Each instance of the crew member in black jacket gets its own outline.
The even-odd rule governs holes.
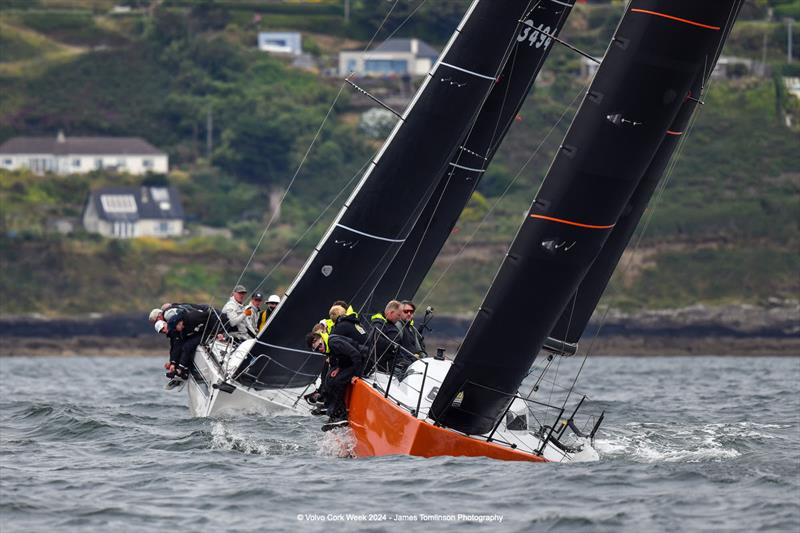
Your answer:
[[[325,405],[329,418],[328,423],[322,428],[326,430],[347,425],[347,412],[345,402],[345,395],[348,387],[354,377],[360,377],[363,364],[361,353],[351,340],[341,335],[329,335],[324,332],[312,332],[307,335],[307,344],[312,350],[321,354],[327,354],[330,362],[330,370],[327,376],[325,389]]]
[[[176,377],[186,380],[191,369],[194,354],[199,344],[217,332],[219,324],[218,313],[210,309],[203,310],[193,309],[182,313],[173,327],[175,332],[179,335],[176,349],[179,356],[178,366],[175,370]]]
[[[347,337],[357,346],[364,345],[367,339],[367,334],[365,329],[361,326],[359,316],[352,307],[348,307],[344,315],[338,316],[330,333],[333,335],[341,335]]]
[[[392,299],[385,307],[384,313],[375,313],[370,320],[372,328],[367,344],[370,350],[371,358],[368,364],[368,374],[376,369],[382,372],[388,373],[394,370],[396,374],[402,374],[409,365],[416,359],[405,350],[400,348],[402,344],[402,322],[401,303]]]

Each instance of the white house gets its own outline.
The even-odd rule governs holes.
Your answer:
[[[149,172],[168,173],[168,155],[154,147],[143,139],[136,137],[67,137],[61,132],[55,137],[14,137],[0,145],[0,168],[12,170],[27,168],[38,174],[49,172],[60,174],[88,173],[95,170],[110,169],[137,175],[142,175]]]
[[[130,238],[147,236],[160,237],[182,236],[184,215],[178,192],[172,187],[143,187],[108,187],[91,192],[83,212],[83,225],[87,231],[114,238]]]
[[[375,76],[395,76],[402,75],[421,76],[427,74],[431,69],[439,54],[436,50],[426,43],[416,38],[408,39],[393,38],[386,41],[374,49],[366,52],[352,51],[342,51],[339,55],[339,75],[346,76],[353,72],[358,75]]]
[[[298,32],[260,32],[258,35],[258,48],[263,51],[282,54],[299,55],[302,53],[302,35]]]

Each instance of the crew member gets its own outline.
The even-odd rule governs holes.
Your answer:
[[[324,332],[309,333],[307,337],[307,344],[314,351],[321,354],[327,354],[330,362],[330,370],[327,375],[326,382],[325,405],[329,420],[323,429],[327,430],[347,424],[347,412],[345,402],[345,395],[348,387],[354,377],[359,377],[363,366],[361,353],[358,348],[354,346],[348,338],[340,335],[329,335]]]
[[[401,323],[402,330],[401,345],[409,352],[415,354],[418,358],[427,356],[424,343],[424,337],[421,332],[417,329],[414,323],[414,316],[416,308],[415,303],[404,299],[401,303],[402,318]]]
[[[280,302],[280,297],[275,294],[271,294],[267,300],[265,309],[260,312],[257,331],[260,333],[265,326],[267,321],[276,308]]]
[[[222,314],[227,320],[227,332],[235,339],[241,341],[251,338],[247,328],[247,320],[248,316],[244,312],[244,307],[243,303],[247,290],[243,285],[237,285],[233,290],[230,298],[222,308]]]
[[[402,317],[400,301],[392,300],[386,306],[383,313],[377,313],[372,316],[370,322],[373,328],[367,343],[371,350],[374,346],[373,359],[369,364],[373,367],[383,372],[391,372],[393,369],[400,374],[413,362],[413,358],[400,349],[402,342],[402,330],[399,326]]]
[[[249,333],[253,337],[257,336],[259,329],[259,325],[260,317],[262,312],[260,308],[263,301],[263,295],[259,292],[254,292],[249,303],[245,308],[243,312],[247,318],[245,320],[245,324]]]
[[[367,343],[367,332],[361,324],[359,316],[351,306],[348,306],[344,313],[339,313],[331,330],[331,334],[342,335],[349,338],[357,346],[361,346]],[[335,305],[331,309],[331,317],[334,308],[343,309],[340,305]]]
[[[179,357],[178,364],[175,369],[175,377],[186,380],[192,367],[194,354],[199,344],[215,334],[219,325],[216,312],[209,310],[191,310],[181,315],[173,329],[168,329],[168,333],[178,332],[177,350]]]

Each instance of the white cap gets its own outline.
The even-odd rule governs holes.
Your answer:
[[[169,320],[179,312],[179,309],[173,307],[165,311],[163,316],[165,320]]]
[[[151,322],[155,322],[158,318],[158,317],[161,313],[161,309],[158,308],[154,308],[149,314],[149,321]]]
[[[267,301],[267,303],[280,303],[280,298],[278,295],[274,294],[272,295],[270,295]]]
[[[163,329],[167,326],[167,322],[163,320],[159,320],[155,323],[154,328],[157,333],[161,333]]]

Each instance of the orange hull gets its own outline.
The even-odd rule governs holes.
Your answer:
[[[406,454],[425,457],[442,456],[481,456],[504,460],[546,462],[544,458],[496,444],[468,437],[452,431],[438,427],[414,417],[407,411],[386,398],[366,382],[359,379],[351,388],[349,398],[349,425],[356,439],[355,454],[360,457]]]

